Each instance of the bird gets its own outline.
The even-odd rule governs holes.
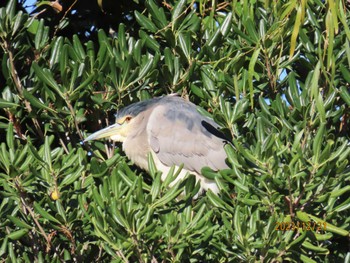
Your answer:
[[[170,187],[186,177],[188,174],[192,174],[196,177],[196,182],[200,182],[199,194],[204,192],[210,190],[216,195],[220,192],[215,180],[209,179],[203,176],[201,172],[203,167],[208,167],[215,171],[229,168],[226,162],[227,156],[224,147],[229,141],[220,130],[220,126],[210,118],[199,113],[196,105],[176,94],[172,94],[164,96],[152,98],[148,100],[137,102],[123,108],[117,112],[115,123],[94,133],[87,137],[84,141],[88,141],[106,138],[122,143],[122,148],[126,155],[132,162],[145,171],[149,171],[148,162],[148,154],[152,155],[157,170],[162,172],[161,179],[163,182],[172,166],[178,167],[182,167],[182,170],[173,182],[168,186]]]

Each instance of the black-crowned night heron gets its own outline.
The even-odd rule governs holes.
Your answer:
[[[157,169],[163,173],[161,179],[165,179],[171,167],[183,165],[182,171],[172,183],[175,184],[178,180],[182,179],[189,173],[194,174],[197,181],[200,181],[201,187],[200,192],[208,189],[217,194],[219,190],[214,180],[208,179],[201,174],[202,167],[209,167],[215,171],[222,169],[228,168],[225,160],[227,156],[224,149],[224,145],[229,143],[218,129],[218,125],[212,120],[200,114],[197,110],[197,106],[175,95],[169,95],[131,104],[119,111],[116,116],[116,123],[92,134],[85,139],[85,141],[94,140],[109,137],[111,140],[123,143],[123,149],[127,156],[138,166],[147,171],[148,169],[148,154],[152,154]]]

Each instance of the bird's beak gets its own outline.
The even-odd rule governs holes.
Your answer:
[[[103,129],[96,132],[87,137],[84,141],[84,142],[92,140],[103,139],[101,138],[111,137],[116,135],[119,134],[120,128],[123,126],[117,123]]]

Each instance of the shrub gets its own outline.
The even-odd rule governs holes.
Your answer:
[[[18,10],[13,0],[0,9],[1,64],[0,133],[0,227],[0,254],[4,262],[63,261],[130,262],[256,262],[317,262],[321,261],[336,262],[349,260],[350,168],[349,164],[350,48],[349,12],[343,1],[289,1],[197,2],[175,1],[164,6],[152,0],[146,1],[142,12],[135,10],[133,21],[118,26],[114,36],[100,29],[92,40],[86,40],[81,31],[71,36],[60,35],[60,28],[45,27],[46,21]],[[116,110],[137,101],[174,92],[181,94],[199,105],[223,127],[223,131],[232,138],[233,145],[226,147],[230,168],[214,174],[222,193],[218,197],[210,192],[196,199],[192,198],[198,190],[191,176],[171,189],[166,186],[177,171],[171,171],[166,182],[160,182],[160,173],[153,168],[149,174],[134,167],[118,147],[107,141],[82,144],[83,137],[111,123]],[[299,224],[300,229],[285,230],[294,224]],[[137,22],[138,33],[130,27]],[[189,194],[181,196],[185,187]]]

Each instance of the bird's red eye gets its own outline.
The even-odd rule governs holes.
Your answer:
[[[127,123],[133,118],[131,116],[127,116],[125,119],[125,123],[126,121]]]

